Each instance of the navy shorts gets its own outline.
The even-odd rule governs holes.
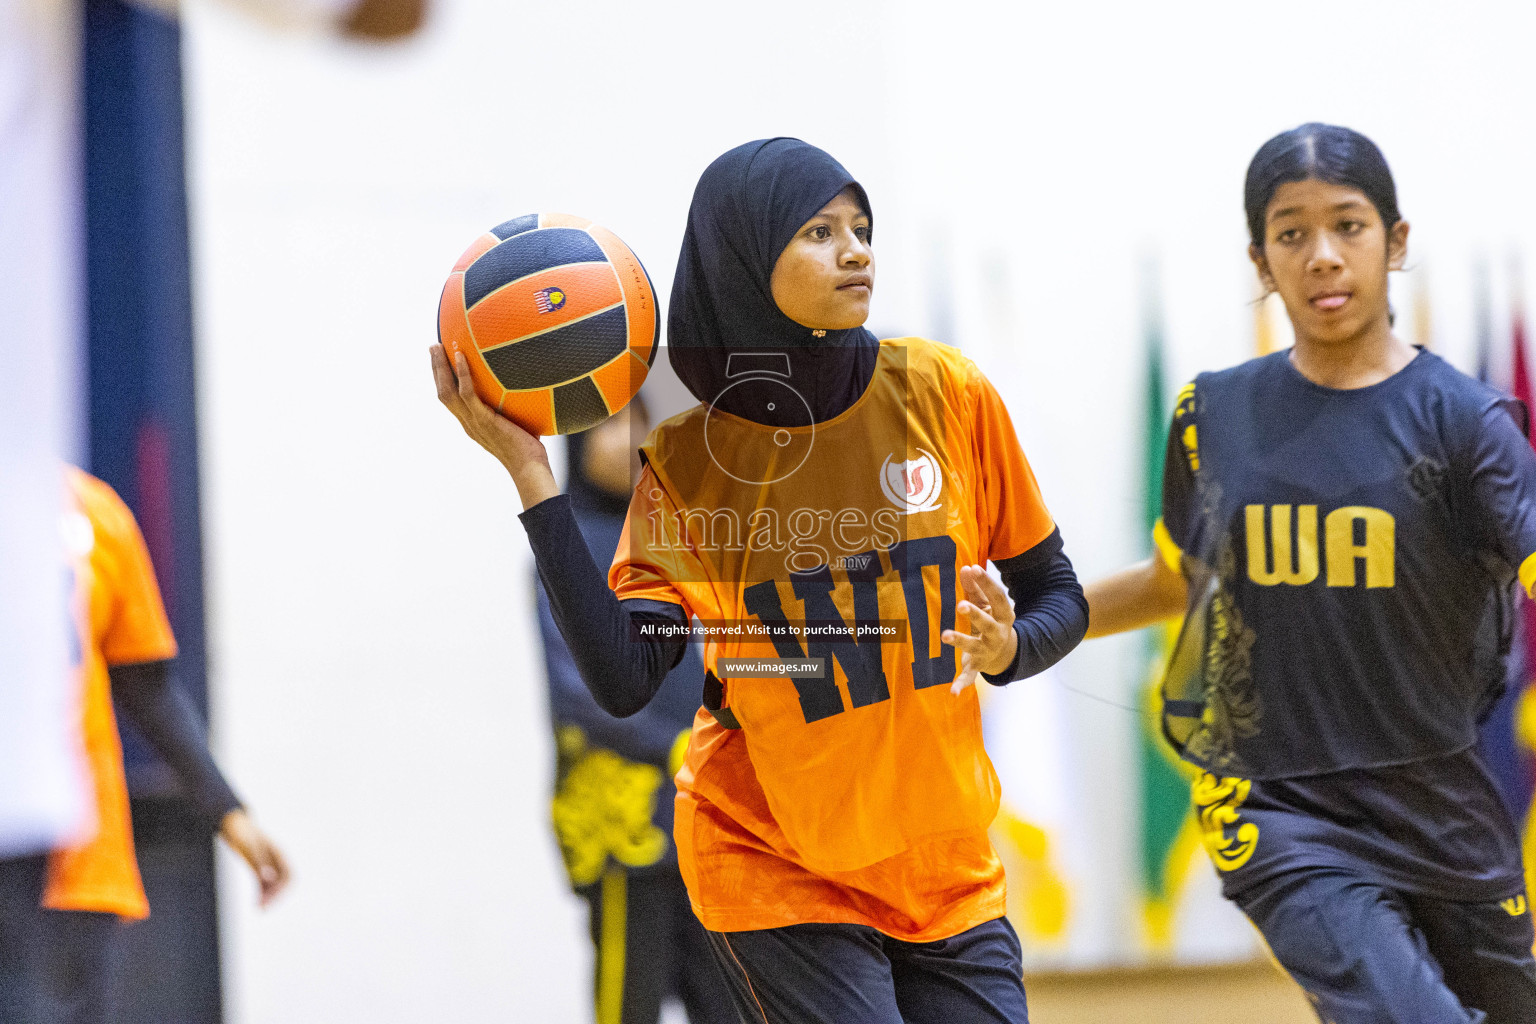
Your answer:
[[[1019,939],[1004,917],[942,940],[924,943],[898,941],[870,927],[844,924],[804,924],[766,930],[707,933],[713,952],[723,968],[741,1019],[750,1024],[1028,1024]]]
[[[612,865],[597,883],[577,890],[587,902],[594,953],[595,1024],[658,1024],[664,999],[674,997],[683,1004],[690,1024],[734,1024],[738,1018],[725,982],[708,947],[705,932],[692,911],[684,884],[676,869],[631,873]]]
[[[1305,991],[1322,1021],[1340,1024],[1536,1024],[1536,960],[1532,957],[1533,920],[1524,893],[1499,902],[1459,903],[1396,890],[1337,869],[1288,871],[1233,896],[1264,936],[1276,958]]]
[[[43,1020],[49,1024],[107,1024],[120,1019],[115,997],[116,967],[122,934],[127,924],[114,913],[48,910],[43,913],[42,942],[44,1005]]]

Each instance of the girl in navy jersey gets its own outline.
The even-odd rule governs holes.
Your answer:
[[[1326,1022],[1474,1024],[1536,1021],[1536,962],[1516,830],[1475,747],[1477,724],[1502,685],[1498,654],[1512,585],[1536,583],[1536,457],[1528,443],[1526,409],[1393,335],[1386,280],[1405,260],[1408,231],[1386,161],[1372,142],[1350,129],[1311,123],[1270,139],[1249,164],[1245,193],[1251,256],[1265,289],[1279,292],[1295,330],[1295,348],[1199,377],[1180,394],[1169,439],[1156,556],[1088,587],[1091,637],[1133,629],[1188,611],[1165,686],[1165,733],[1200,771],[1193,792],[1204,838],[1227,895],[1247,913]]]

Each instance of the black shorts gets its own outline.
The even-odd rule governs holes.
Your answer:
[[[120,1018],[115,997],[116,969],[125,922],[115,914],[81,911],[45,910],[43,914],[42,940],[44,1020],[51,1024],[110,1024]]]
[[[865,926],[841,924],[804,924],[764,930],[708,934],[712,949],[724,969],[742,1021],[752,1024],[1028,1024],[1019,941],[1004,917],[946,939],[924,943],[904,942]]]
[[[1532,914],[1524,892],[1500,901],[1461,903],[1395,890],[1356,874],[1331,868],[1292,870],[1242,891],[1233,898],[1263,934],[1278,961],[1304,989],[1322,1020],[1337,1024],[1536,1024],[1536,960],[1533,956]]]
[[[41,911],[39,905],[43,894],[46,874],[46,855],[17,858],[0,858],[0,1021],[30,1024],[38,1019],[39,950],[41,931]]]

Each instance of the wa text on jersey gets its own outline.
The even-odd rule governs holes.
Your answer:
[[[1320,517],[1318,505],[1251,505],[1246,506],[1247,568],[1249,580],[1261,586],[1304,586],[1322,580],[1330,587],[1392,588],[1395,584],[1396,524],[1391,513],[1367,506],[1345,506]]]

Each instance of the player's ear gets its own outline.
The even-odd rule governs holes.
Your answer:
[[[1251,244],[1248,248],[1248,254],[1255,267],[1260,282],[1267,294],[1278,290],[1267,262],[1263,248]]]
[[[1400,219],[1388,230],[1387,244],[1388,270],[1393,271],[1402,270],[1406,262],[1407,252],[1407,242],[1410,226],[1408,222]]]

